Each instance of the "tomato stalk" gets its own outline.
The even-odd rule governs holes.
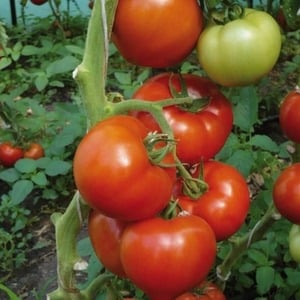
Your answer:
[[[254,242],[261,240],[264,235],[269,229],[280,217],[273,203],[272,203],[267,210],[264,215],[256,224],[251,231],[242,237],[233,239],[231,244],[231,248],[227,256],[220,265],[216,269],[218,281],[218,284],[224,288],[226,283],[230,276],[232,268],[236,262],[244,253],[250,246]]]

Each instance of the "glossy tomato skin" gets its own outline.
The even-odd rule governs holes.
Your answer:
[[[238,86],[247,85],[255,82],[271,71],[279,56],[281,47],[281,35],[279,26],[272,16],[264,12],[251,9],[246,9],[244,14],[241,18],[229,22],[224,25],[211,24],[207,26],[200,36],[197,45],[197,53],[200,64],[212,80],[224,86]]]
[[[296,143],[300,143],[300,129],[299,131],[300,125],[300,90],[294,90],[289,93],[284,99],[280,106],[279,115],[280,125],[282,130],[287,137],[292,141]]]
[[[23,158],[24,153],[22,149],[19,147],[13,145],[9,142],[5,142],[0,144],[0,164],[1,164],[5,167],[12,167],[19,159]]]
[[[124,58],[131,63],[142,66],[157,68],[163,68],[172,66],[178,64],[190,54],[195,47],[198,38],[203,28],[203,17],[201,9],[196,0],[185,0],[184,2],[180,0],[147,0],[143,1],[137,0],[120,0],[117,7],[112,34],[112,40]]]
[[[94,250],[98,258],[106,269],[120,277],[126,277],[120,258],[120,242],[121,236],[123,232],[127,225],[127,223],[125,222],[107,217],[98,212],[94,210],[91,210],[88,221],[88,230],[90,239]]]
[[[164,108],[164,114],[174,133],[177,144],[177,154],[180,160],[185,163],[193,164],[210,159],[222,148],[232,128],[233,118],[232,106],[228,99],[222,94],[214,83],[206,78],[190,74],[183,74],[182,78],[186,84],[188,95],[196,99],[206,97],[210,97],[208,105],[203,109],[197,112],[192,112],[185,110],[178,106],[169,106]],[[133,98],[154,101],[158,101],[164,99],[172,98],[172,94],[170,88],[170,83],[178,92],[182,91],[179,74],[163,73],[149,79],[134,93]],[[132,114],[139,119],[152,131],[161,131],[158,125],[150,114],[143,112],[136,112]]]
[[[134,223],[126,227],[121,239],[121,260],[126,274],[129,279],[146,293],[151,299],[172,300],[183,292],[192,288],[205,278],[213,265],[216,254],[216,242],[214,234],[209,225],[202,219],[198,217],[190,215],[184,215],[167,220],[158,217]]]
[[[282,172],[276,180],[274,184],[273,191],[273,200],[276,207],[280,214],[291,222],[293,223],[300,224],[300,171],[300,163],[296,163],[291,165],[284,170]]]
[[[163,168],[150,163],[146,149],[143,140],[149,132],[141,122],[133,117],[118,115],[107,119],[98,123],[81,141],[76,151],[74,158],[73,169],[75,182],[80,193],[87,203],[93,208],[110,217],[128,221],[138,220],[146,218],[152,217],[161,211],[169,202],[172,192],[173,182],[167,171]]]
[[[44,149],[41,144],[37,143],[31,143],[29,147],[24,153],[24,158],[38,159],[42,157],[44,157],[45,153],[44,154]]]
[[[213,283],[209,281],[204,281],[203,283],[199,285],[196,292],[192,293],[193,292],[187,292],[181,295],[174,300],[222,300],[226,300],[226,297],[222,291],[218,286]]]
[[[33,4],[38,5],[42,5],[47,2],[49,1],[47,0],[30,0]]]
[[[209,225],[211,226],[215,233],[217,241],[225,240],[238,231],[244,222],[248,213],[250,202],[250,195],[247,183],[243,176],[232,166],[218,161],[209,161],[203,164],[203,180],[207,183],[208,187],[207,191],[197,199],[193,200],[189,197],[184,195],[178,196],[180,206],[183,209],[206,220]],[[199,168],[193,176],[198,177]]]

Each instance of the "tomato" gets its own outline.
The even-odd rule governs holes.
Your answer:
[[[300,89],[295,89],[297,90],[292,91],[286,95],[280,106],[279,113],[280,126],[285,135],[292,141],[297,142],[295,143],[300,143],[300,129],[299,131],[300,125]]]
[[[121,277],[126,277],[121,263],[120,256],[120,242],[121,236],[123,232],[126,227],[127,223],[125,222],[107,217],[96,211],[92,210],[90,213],[88,221],[88,230],[90,239],[94,250],[98,258],[106,269],[115,274]]]
[[[213,283],[208,281],[204,281],[196,290],[194,293],[190,292],[187,292],[181,295],[174,300],[222,300],[226,300],[226,298],[224,294],[220,288],[219,290],[219,287]]]
[[[44,150],[40,143],[31,143],[29,147],[24,153],[24,158],[39,159],[39,158],[44,157]]]
[[[126,116],[118,115],[107,119],[98,123],[81,141],[76,151],[74,158],[74,176],[77,187],[82,196],[91,207],[110,217],[129,221],[152,217],[161,211],[169,202],[172,192],[173,182],[165,168],[156,165],[152,165],[149,160],[147,151],[143,141],[149,132],[144,125],[138,120],[131,116]]]
[[[49,1],[47,0],[30,0],[33,4],[37,5],[41,5]]]
[[[216,252],[216,242],[214,234],[209,225],[202,219],[196,216],[188,215],[182,215],[169,220],[162,219],[157,217],[130,224],[125,229],[121,238],[121,261],[127,277],[138,287],[144,291],[153,300],[172,300],[183,292],[192,288],[205,278],[212,267],[215,260]]]
[[[202,194],[198,199],[193,200],[189,197],[184,195],[178,196],[179,202],[178,202],[181,208],[206,220],[215,232],[216,238],[218,241],[225,240],[239,230],[244,222],[249,210],[250,202],[250,195],[247,183],[243,177],[233,166],[217,161],[210,161],[203,164],[203,180],[207,183],[208,187],[207,191]],[[198,177],[200,169],[198,168],[193,176]]]
[[[197,53],[200,64],[211,79],[224,86],[236,86],[252,84],[265,75],[268,74],[275,64],[279,56],[281,48],[281,35],[279,26],[272,16],[262,11],[258,11],[251,9],[245,9],[243,16],[224,25],[212,24],[208,25],[202,33],[199,38],[197,46]]]
[[[164,108],[164,115],[173,130],[177,145],[177,155],[182,162],[190,164],[194,164],[212,158],[223,146],[232,128],[233,118],[232,108],[231,104],[219,90],[213,82],[206,78],[190,74],[185,74],[181,76],[185,83],[189,97],[197,99],[205,97],[209,97],[209,103],[203,109],[193,112],[187,110],[179,106],[169,106]],[[182,90],[179,74],[163,73],[148,79],[134,94],[132,98],[156,101],[173,97],[170,88],[170,83],[178,92]],[[150,131],[160,131],[160,128],[150,114],[143,112],[136,112],[132,114],[142,121]]]
[[[9,142],[5,142],[1,144],[0,145],[0,164],[1,164],[6,167],[12,167],[19,159],[23,158],[24,152],[23,154],[23,150],[19,147],[13,145]]]
[[[296,163],[291,165],[284,170],[282,172],[277,179],[274,184],[273,191],[273,197],[274,203],[277,209],[281,215],[293,223],[297,223],[300,224],[300,163]]]
[[[196,0],[187,0],[183,1],[179,0],[146,0],[142,1],[136,0],[119,0],[116,12],[115,17],[112,35],[112,40],[123,57],[129,62],[137,65],[158,68],[163,68],[172,66],[178,64],[188,56],[196,46],[197,40],[203,28],[203,17],[201,9]]]
[[[295,224],[293,224],[290,231],[289,236],[289,250],[292,257],[296,262],[300,263],[300,226]]]

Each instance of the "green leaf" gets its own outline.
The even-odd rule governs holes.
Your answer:
[[[48,78],[47,75],[45,73],[41,72],[42,73],[39,73],[37,77],[35,79],[34,83],[38,91],[42,91],[47,85],[49,81],[48,82]]]
[[[131,76],[132,75],[128,72],[116,72],[114,73],[115,77],[119,83],[127,85],[130,85],[132,81]]]
[[[256,90],[253,86],[241,88],[238,97],[235,99],[237,103],[234,107],[234,124],[239,127],[242,131],[251,132],[254,124],[258,121],[258,105],[259,99]]]
[[[238,148],[239,144],[239,140],[236,134],[231,133],[227,139],[226,142],[220,152],[216,155],[216,159],[219,160],[223,161],[231,157],[235,150],[236,149]]]
[[[2,57],[0,61],[0,70],[1,70],[9,66],[12,62],[11,58],[7,57]]]
[[[82,257],[91,255],[93,253],[93,249],[91,245],[91,242],[89,237],[85,237],[77,242],[77,250],[80,256],[82,256]]]
[[[281,2],[284,4],[282,5],[285,18],[286,18],[286,21],[289,27],[294,30],[299,29],[300,25],[300,15],[299,11],[300,9],[299,4],[299,0],[286,0]]]
[[[264,295],[265,294],[269,291],[273,284],[274,280],[275,272],[273,268],[269,266],[261,266],[263,267],[259,267],[256,271],[256,274],[257,290],[260,295]]]
[[[20,300],[20,298],[10,289],[1,283],[0,284],[0,290],[1,290],[6,293],[6,294],[9,298],[9,300]]]
[[[253,155],[250,151],[244,150],[237,150],[226,160],[226,164],[227,163],[235,167],[242,173],[245,178],[249,176],[253,165],[254,163],[254,159]]]
[[[36,161],[32,159],[24,158],[25,159],[21,159],[16,162],[15,167],[19,172],[24,173],[32,173],[36,171],[37,165]]]
[[[38,173],[32,176],[31,179],[34,183],[40,186],[46,186],[48,182],[47,177],[46,177],[44,172],[38,172]]]
[[[70,51],[71,53],[80,55],[81,56],[83,55],[84,49],[78,46],[74,45],[66,45],[66,47],[65,45],[66,49]]]
[[[8,183],[12,183],[16,181],[20,178],[20,173],[14,168],[8,168],[10,169],[6,169],[1,172],[0,173],[0,179]]]
[[[25,45],[22,50],[22,55],[27,56],[35,55],[39,55],[41,53],[41,49],[37,47],[30,45]]]
[[[257,264],[263,266],[268,264],[268,259],[266,255],[261,251],[254,249],[250,249],[248,252],[248,256]]]
[[[49,77],[53,75],[70,72],[71,71],[73,71],[80,62],[78,59],[72,56],[67,56],[63,58],[55,61],[49,64],[46,70],[47,76]]]
[[[20,180],[16,182],[15,183],[12,188],[11,193],[12,205],[17,205],[24,201],[27,196],[31,193],[33,189],[33,185],[32,181],[28,180]]]
[[[279,152],[279,148],[278,146],[269,136],[265,135],[255,135],[250,139],[249,144],[251,145],[267,151],[278,153]]]
[[[59,160],[52,160],[47,166],[45,170],[45,173],[50,176],[65,175],[68,173],[71,168],[71,163]]]

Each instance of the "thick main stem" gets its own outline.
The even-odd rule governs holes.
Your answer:
[[[217,268],[218,281],[220,281],[220,285],[223,285],[225,281],[229,278],[232,268],[235,263],[244,253],[249,247],[253,243],[260,240],[273,224],[278,218],[278,215],[275,208],[273,204],[271,204],[267,211],[261,219],[248,234],[244,235],[241,239],[236,240],[232,245],[232,247],[229,252],[227,256],[223,261]]]

